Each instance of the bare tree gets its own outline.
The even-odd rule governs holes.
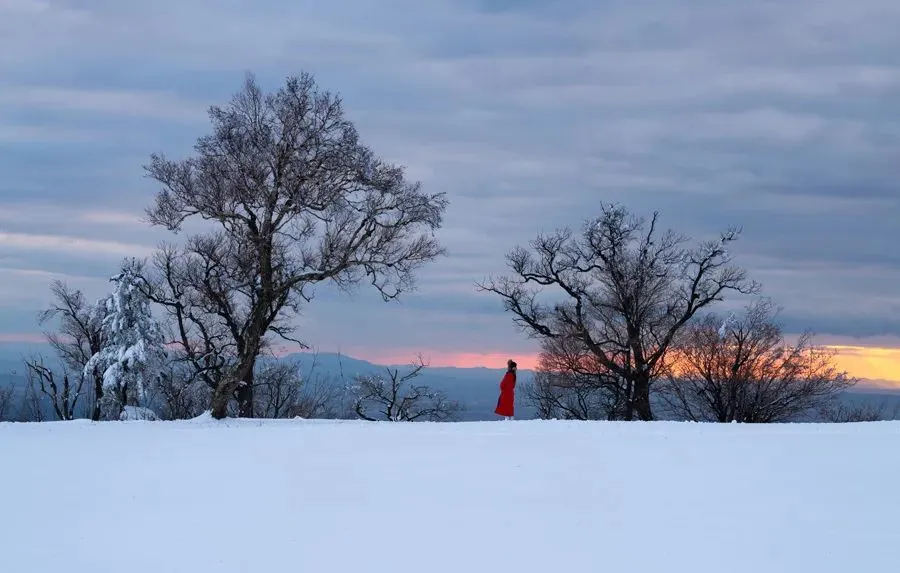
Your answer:
[[[826,405],[842,391],[854,385],[857,381],[833,367],[833,350],[812,345],[810,332],[802,335],[796,344],[787,344],[781,327],[776,320],[779,310],[771,301],[763,299],[748,305],[742,317],[727,322],[712,313],[686,328],[677,344],[677,358],[661,396],[676,416],[695,421],[764,423],[790,421]]]
[[[616,420],[626,415],[627,399],[627,389],[623,380],[608,369],[576,339],[572,338],[545,339],[542,343],[542,349],[533,381],[524,387],[525,401],[537,409],[539,416],[544,419],[558,418],[580,420],[593,420],[597,419]]]
[[[304,375],[297,363],[289,360],[279,360],[260,367],[255,375],[255,416],[263,418],[334,418],[339,416],[339,382],[332,379],[313,375],[315,364],[310,370],[310,375]]]
[[[43,325],[53,320],[57,321],[56,331],[44,333],[47,341],[60,359],[63,367],[71,374],[61,376],[67,380],[75,378],[70,382],[79,388],[78,395],[82,394],[82,374],[91,357],[102,349],[105,343],[102,328],[104,309],[99,309],[88,303],[80,290],[72,290],[63,281],[54,280],[50,287],[54,299],[50,306],[39,314],[39,323]],[[93,388],[91,394],[93,398],[91,419],[97,422],[101,417],[101,402],[103,398],[103,375],[99,369],[95,369],[89,376]],[[44,386],[51,391],[53,387],[47,377],[48,372],[44,372],[43,359],[39,358],[28,365],[29,372],[44,382]]]
[[[289,318],[312,299],[314,285],[326,280],[346,289],[367,281],[388,301],[413,288],[416,270],[445,252],[432,234],[440,225],[447,202],[443,194],[423,194],[419,184],[406,181],[403,168],[381,161],[361,142],[353,124],[344,117],[340,98],[319,90],[310,74],[288,79],[276,93],[264,95],[251,75],[226,107],[211,107],[212,134],[198,139],[195,157],[173,162],[155,154],[147,169],[149,176],[164,186],[148,214],[151,222],[178,233],[187,219],[196,218],[211,223],[215,230],[191,236],[183,249],[167,248],[157,260],[156,301],[166,307],[177,323],[178,341],[187,360],[203,373],[211,360],[217,370],[211,413],[218,418],[226,417],[229,402],[236,397],[241,417],[253,415],[253,377],[256,361],[270,334],[294,341]],[[213,355],[204,345],[213,340]]]
[[[819,408],[819,420],[830,423],[849,423],[883,421],[900,419],[900,402],[889,409],[885,401],[850,404],[840,403],[836,400]]]
[[[412,385],[408,383],[419,376],[426,365],[421,359],[402,375],[397,369],[386,368],[387,376],[378,374],[357,376],[355,382],[355,397],[353,409],[359,418],[369,421],[386,421],[401,422],[422,420],[427,421],[458,421],[463,408],[458,402],[450,400],[441,392],[422,385]]]
[[[16,387],[12,384],[1,386],[0,389],[0,421],[9,421],[11,416]]]
[[[26,374],[26,382],[21,402],[18,418],[25,421],[41,422],[45,421],[45,414],[43,406],[44,398],[33,379],[29,380]]]
[[[283,418],[291,416],[300,400],[303,381],[298,366],[291,361],[276,361],[259,367],[254,377],[255,385],[255,409],[254,416],[262,418]]]
[[[343,362],[339,359],[340,371],[339,377],[329,373],[318,373],[318,353],[315,353],[309,366],[301,375],[302,383],[299,394],[299,399],[290,412],[290,416],[304,418],[351,419],[356,417],[349,402],[351,386],[347,384],[343,372]]]
[[[142,267],[144,294],[154,303],[160,306],[167,316],[168,338],[171,342],[169,354],[173,373],[165,382],[169,387],[166,391],[176,399],[186,391],[195,388],[197,383],[205,385],[211,393],[221,386],[237,370],[237,354],[232,332],[224,322],[215,318],[214,294],[217,289],[217,273],[221,270],[217,261],[203,258],[202,253],[192,251],[196,244],[191,242],[182,249],[167,244],[154,255],[151,269]],[[171,404],[177,409],[182,409],[176,404]]]
[[[155,385],[151,387],[148,396],[148,403],[155,404],[161,418],[167,420],[191,419],[198,416],[208,409],[211,399],[211,388],[194,376],[194,371],[186,367],[182,362],[172,360],[159,378]]]
[[[289,411],[289,416],[309,419],[318,418],[325,418],[329,419],[350,417],[343,406],[343,391],[338,381],[331,377],[315,375],[304,378],[297,401]]]
[[[499,295],[519,327],[538,339],[571,339],[593,354],[604,368],[623,381],[627,394],[623,419],[653,420],[650,397],[652,383],[659,377],[664,360],[676,335],[698,311],[722,299],[726,292],[752,293],[758,291],[758,285],[748,280],[745,271],[732,265],[727,248],[738,236],[738,230],[726,230],[717,240],[705,242],[693,248],[686,247],[687,238],[670,231],[657,233],[658,214],[654,213],[648,227],[644,219],[633,216],[622,206],[602,205],[600,218],[586,222],[580,237],[566,229],[540,236],[531,243],[531,250],[518,246],[506,257],[514,276],[495,279],[478,285],[480,289]],[[553,303],[542,302],[538,297],[548,288],[554,289],[564,300]]]
[[[29,386],[36,387],[49,402],[57,419],[63,421],[67,421],[75,419],[76,408],[83,395],[82,391],[85,379],[81,372],[69,373],[65,367],[58,373],[44,364],[43,358],[38,357],[30,359],[25,362],[27,369],[27,378]]]

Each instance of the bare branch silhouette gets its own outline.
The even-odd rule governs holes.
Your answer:
[[[478,285],[480,289],[500,296],[507,311],[513,313],[515,323],[532,336],[545,341],[563,339],[576,342],[586,352],[591,353],[607,372],[622,380],[627,392],[623,419],[653,420],[650,398],[651,385],[660,375],[668,352],[677,334],[698,311],[722,299],[727,292],[754,293],[760,287],[748,279],[745,271],[732,265],[727,247],[738,238],[739,230],[725,230],[717,240],[704,242],[692,248],[686,246],[687,238],[670,231],[660,233],[657,228],[658,216],[655,212],[649,222],[631,215],[623,206],[603,205],[599,217],[586,223],[579,237],[567,229],[536,237],[528,249],[517,247],[507,257],[512,276],[497,278]],[[545,303],[544,296],[552,292],[562,299]]]

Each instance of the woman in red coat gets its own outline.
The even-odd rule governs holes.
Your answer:
[[[500,394],[495,412],[498,415],[503,416],[507,419],[511,419],[514,414],[515,391],[517,363],[510,359],[507,364],[508,368],[500,384]]]

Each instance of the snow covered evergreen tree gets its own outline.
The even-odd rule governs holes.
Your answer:
[[[96,311],[101,317],[105,344],[87,363],[84,370],[86,374],[98,368],[103,374],[105,418],[119,418],[126,406],[141,406],[147,386],[159,377],[166,360],[165,339],[160,325],[153,317],[149,301],[139,287],[141,281],[138,262],[130,261],[124,264],[121,272],[110,279],[115,285],[112,293],[98,301]]]

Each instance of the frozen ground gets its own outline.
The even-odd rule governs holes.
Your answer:
[[[893,571],[900,567],[900,422],[847,425],[737,425],[504,422],[448,424],[382,424],[292,421],[252,422],[199,420],[175,423],[156,422],[0,424],[0,569],[12,573],[91,573],[446,572],[833,573]]]

